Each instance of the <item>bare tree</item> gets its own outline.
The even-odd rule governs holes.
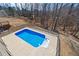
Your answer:
[[[64,20],[64,21],[63,31],[65,31],[66,26],[68,21],[69,16],[72,12],[73,6],[74,8],[74,4],[71,4],[67,15]]]

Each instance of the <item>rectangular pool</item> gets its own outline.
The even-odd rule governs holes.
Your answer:
[[[15,35],[19,37],[23,40],[28,43],[34,47],[38,47],[42,44],[45,39],[45,35],[31,30],[27,29],[24,29],[20,31],[15,33]]]

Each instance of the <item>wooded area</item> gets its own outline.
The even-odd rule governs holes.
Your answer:
[[[72,35],[77,38],[79,38],[79,4],[70,3],[72,4],[66,3],[13,3],[15,4],[7,3],[0,3],[0,10],[4,10],[7,14],[8,16],[15,17],[22,17],[20,16],[26,17],[31,20],[32,23],[33,21],[33,25],[34,24],[50,31],[60,32],[61,31],[65,33],[71,34]]]

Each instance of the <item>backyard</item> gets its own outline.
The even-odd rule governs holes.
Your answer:
[[[24,19],[19,19],[19,18],[12,18],[12,17],[8,18],[7,17],[4,18],[4,17],[0,17],[0,20],[1,22],[6,22],[6,21],[9,21],[10,24],[11,26],[11,28],[8,31],[3,32],[0,34],[0,37],[6,36],[8,34],[12,33],[12,32],[16,31],[22,28],[24,28],[24,27],[33,27],[33,26],[36,26],[34,25],[32,26],[28,20],[25,21]],[[75,49],[72,49],[72,47],[68,43],[71,43],[69,41],[67,41],[68,37],[66,35],[59,34],[59,40],[60,40],[60,43],[58,45],[59,47],[58,47],[59,48],[59,51],[58,51],[59,55],[64,56],[65,55],[67,56],[67,55],[78,55],[77,51],[75,51]],[[1,53],[3,52],[3,55],[11,55],[11,53],[7,50],[7,47],[4,46],[4,44],[2,44],[2,42],[4,43],[3,41],[0,42],[1,49],[0,49]],[[53,32],[55,35],[58,35],[58,34],[55,34],[55,32]],[[9,53],[5,52],[7,50]],[[60,44],[60,46],[59,45]],[[3,19],[4,19],[4,20]],[[13,20],[13,21],[12,20]],[[38,28],[38,27],[37,27]],[[67,37],[67,38],[66,37]],[[70,38],[71,39],[71,38]],[[52,42],[53,43],[53,42]],[[53,54],[53,53],[52,54]],[[0,55],[1,55],[1,54]]]
[[[0,55],[3,56],[7,56],[7,55],[11,56],[26,55],[26,56],[30,55],[34,56],[33,55],[39,56],[37,55],[46,56],[78,56],[79,54],[79,4],[77,3],[15,3],[13,4],[9,3],[0,3]],[[14,34],[18,32],[19,32],[21,34],[21,32],[26,33],[21,35],[20,34],[20,37]],[[29,42],[31,41],[32,46],[30,45],[29,45],[28,41]],[[24,32],[21,30],[25,29],[28,30]],[[37,48],[33,47],[33,45],[36,46],[40,46]],[[25,40],[25,41],[22,40],[26,39]],[[45,47],[48,46],[47,48]],[[23,50],[21,49],[24,48]],[[36,45],[34,45],[35,43]]]

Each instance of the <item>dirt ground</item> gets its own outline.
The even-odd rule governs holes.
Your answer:
[[[78,55],[74,49],[70,47],[68,43],[71,43],[65,40],[68,39],[68,38],[63,35],[60,35],[60,55],[63,56],[77,56]]]

